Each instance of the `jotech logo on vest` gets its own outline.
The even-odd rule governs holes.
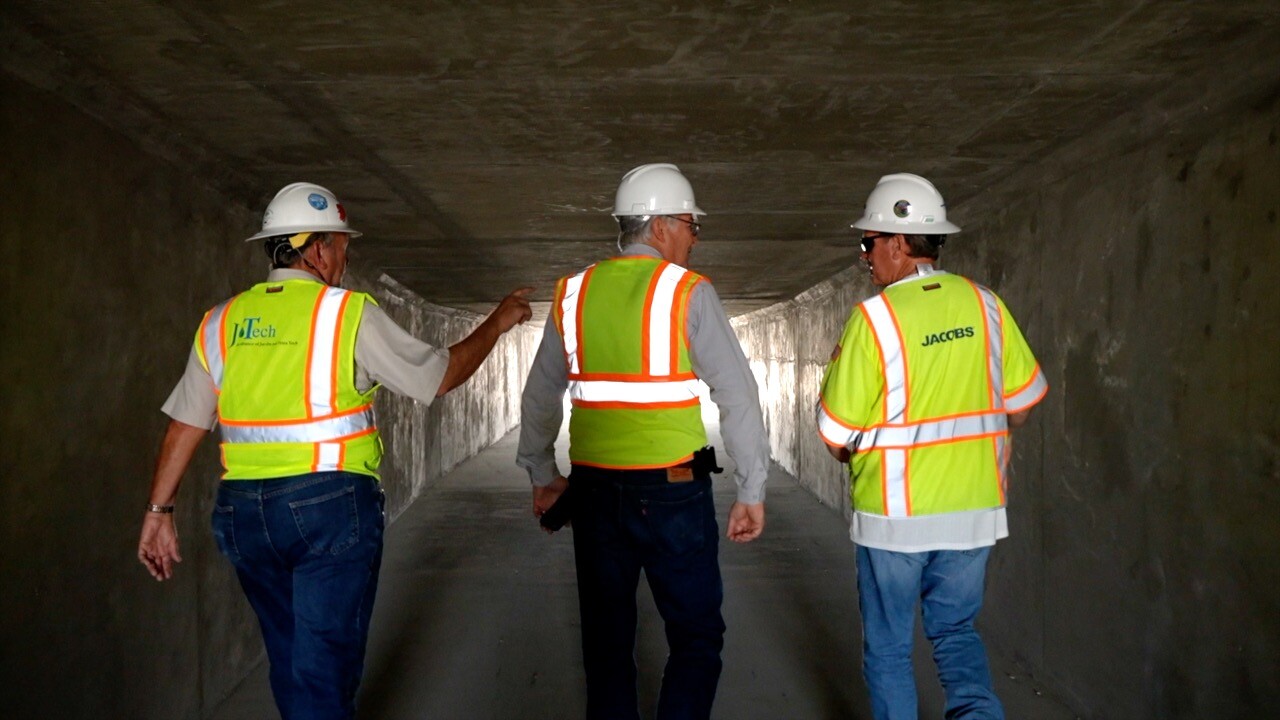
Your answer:
[[[243,323],[233,323],[232,334],[230,346],[234,346],[249,343],[253,341],[274,339],[277,335],[275,325],[267,324],[260,324],[261,317],[245,318]]]

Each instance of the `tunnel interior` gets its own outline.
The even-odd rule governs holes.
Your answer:
[[[207,442],[187,476],[177,513],[186,558],[176,579],[160,587],[141,571],[133,550],[168,396],[204,310],[263,278],[265,259],[242,240],[257,230],[266,201],[285,183],[307,179],[335,190],[362,231],[346,286],[371,293],[399,324],[433,345],[459,340],[512,287],[534,285],[537,320],[510,333],[467,385],[430,406],[380,394],[389,516],[398,518],[440,479],[520,424],[519,397],[556,281],[613,251],[612,193],[623,171],[646,161],[679,163],[709,214],[691,264],[716,284],[759,383],[773,461],[832,516],[848,515],[848,480],[815,433],[812,408],[833,346],[853,306],[874,293],[848,228],[879,175],[910,170],[934,180],[963,232],[945,246],[942,266],[998,290],[1018,319],[1050,383],[1049,394],[1014,440],[1007,538],[993,555],[981,627],[989,645],[1080,718],[1261,717],[1280,701],[1280,482],[1280,382],[1275,371],[1280,323],[1280,10],[1273,2],[841,3],[675,3],[656,8],[568,1],[550,4],[143,2],[57,4],[12,0],[0,8],[0,115],[3,269],[10,311],[3,314],[3,574],[5,578],[0,704],[8,717],[209,717],[264,658],[255,620],[207,529],[219,452]]]

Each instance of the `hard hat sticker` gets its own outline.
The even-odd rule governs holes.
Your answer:
[[[308,197],[309,204],[315,209],[321,211],[327,209],[328,205],[328,201],[323,195],[316,193],[311,193]]]
[[[893,209],[895,216],[902,218],[906,218],[910,213],[910,209],[911,205],[909,201],[905,200],[899,200],[894,204]]]
[[[342,223],[347,221],[347,214],[342,204],[339,201],[336,205],[336,209],[338,213],[339,219]]]

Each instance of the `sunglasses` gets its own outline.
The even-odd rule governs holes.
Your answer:
[[[860,239],[860,244],[864,253],[871,253],[876,239],[883,238],[892,237],[892,235],[885,234],[881,234],[862,236]]]
[[[699,236],[700,227],[700,223],[688,220],[675,216],[665,216],[686,224],[690,226],[691,234],[695,237]]]

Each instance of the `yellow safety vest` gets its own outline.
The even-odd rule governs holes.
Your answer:
[[[685,323],[689,299],[695,285],[706,278],[671,263],[647,256],[626,256],[600,262],[577,274],[558,281],[552,316],[564,342],[572,409],[570,421],[570,458],[573,463],[608,468],[631,469],[668,467],[691,459],[693,452],[707,444],[698,395],[699,383],[689,360]]]
[[[354,351],[357,331],[368,295],[325,285],[317,281],[295,279],[259,284],[208,311],[195,338],[195,351],[217,389],[224,480],[268,479],[324,471],[348,471],[376,477],[383,451],[374,418],[373,401],[377,386],[363,393],[356,391]]]
[[[891,517],[907,517],[1003,507],[1006,501],[1007,416],[1037,404],[1047,390],[1047,382],[1023,336],[1004,304],[993,292],[962,277],[924,268],[918,276],[896,283],[853,309],[823,382],[818,418],[820,435],[830,446],[851,448],[851,500],[856,511]]]

